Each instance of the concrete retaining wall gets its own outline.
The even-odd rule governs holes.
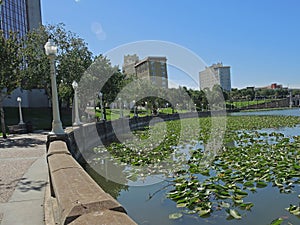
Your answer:
[[[51,189],[52,196],[55,198],[57,204],[56,221],[59,224],[90,224],[133,225],[137,225],[134,221],[128,217],[124,208],[112,197],[101,189],[98,185],[84,170],[75,160],[70,153],[65,142],[57,140],[49,143],[47,155],[49,170]]]

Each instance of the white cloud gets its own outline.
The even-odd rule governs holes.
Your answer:
[[[102,27],[102,25],[98,22],[94,22],[93,24],[92,22],[91,29],[92,31],[96,36],[99,40],[105,40],[106,38],[106,34]]]
[[[80,0],[75,0],[76,3],[80,2]]]

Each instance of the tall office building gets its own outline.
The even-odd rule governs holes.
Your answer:
[[[0,30],[2,30],[6,39],[9,35],[9,31],[18,32],[20,38],[26,35],[27,32],[36,29],[42,25],[41,14],[41,7],[40,0],[0,0]],[[49,105],[48,97],[45,93],[45,90],[35,89],[30,91],[18,88],[12,92],[9,98],[4,99],[3,105],[7,107],[17,107],[18,105],[16,98],[21,96],[22,100],[22,107],[48,107]]]
[[[137,78],[147,79],[153,84],[163,88],[168,88],[168,78],[166,61],[167,61],[166,57],[147,57],[139,62],[135,65],[135,69]]]
[[[5,36],[8,37],[10,31],[19,32],[20,37],[24,36],[28,31],[35,29],[42,25],[41,16],[41,7],[40,0],[0,0],[0,29],[3,30]]]
[[[214,85],[218,84],[219,85],[224,89],[222,90],[231,91],[231,87],[230,66],[225,66],[224,67],[222,63],[219,63],[215,64],[211,65],[213,66],[207,67],[203,72],[202,70],[199,74],[200,86],[200,90],[204,90],[202,89],[207,88],[211,89]]]

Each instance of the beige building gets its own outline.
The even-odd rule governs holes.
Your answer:
[[[129,76],[133,76],[134,75],[135,77],[136,73],[135,70],[135,66],[139,61],[139,57],[135,54],[133,55],[125,55],[124,58],[124,62],[122,68],[123,73],[124,73]]]
[[[216,84],[220,85],[223,89],[223,90],[230,91],[231,89],[231,81],[230,70],[230,66],[225,66],[224,67],[222,63],[219,63],[215,64],[211,65],[213,66],[207,67],[203,72],[202,70],[199,74],[200,86],[200,90],[203,90],[204,88],[208,88],[210,89]]]
[[[159,87],[168,88],[168,83],[167,64],[166,65],[167,58],[165,57],[155,57],[151,56],[153,57],[148,57],[140,61],[136,64],[135,65],[135,70],[137,78],[147,79],[153,84],[158,86]]]

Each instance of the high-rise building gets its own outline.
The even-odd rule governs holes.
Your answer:
[[[35,29],[42,25],[41,16],[41,7],[40,0],[0,0],[0,29],[3,30],[5,36],[8,37],[10,31],[19,32],[20,37],[24,36],[28,31]]]
[[[27,32],[36,29],[42,25],[41,14],[41,7],[40,0],[0,0],[0,30],[2,30],[6,39],[9,35],[9,31],[17,32],[20,38],[26,35]],[[15,98],[20,97],[22,98],[22,107],[49,107],[49,102],[48,97],[45,92],[45,90],[34,89],[30,91],[24,90],[17,88],[8,98],[4,99],[3,106],[16,107],[19,106]]]
[[[153,57],[148,57],[142,60],[135,65],[135,69],[137,78],[147,79],[153,84],[159,87],[166,88],[168,88],[168,83],[167,64],[166,65],[167,58],[165,57],[155,57],[151,56]]]
[[[135,70],[135,66],[139,61],[139,57],[135,54],[133,55],[125,55],[124,58],[124,62],[122,68],[123,73],[124,73],[129,76],[133,76],[134,75],[135,77],[136,73]]]
[[[231,81],[230,70],[230,66],[225,66],[224,67],[222,63],[219,63],[215,64],[211,65],[213,66],[206,67],[206,69],[205,70],[200,72],[199,74],[200,86],[200,90],[204,90],[202,89],[207,88],[211,89],[216,84],[221,86],[223,90],[230,91],[231,89]]]

